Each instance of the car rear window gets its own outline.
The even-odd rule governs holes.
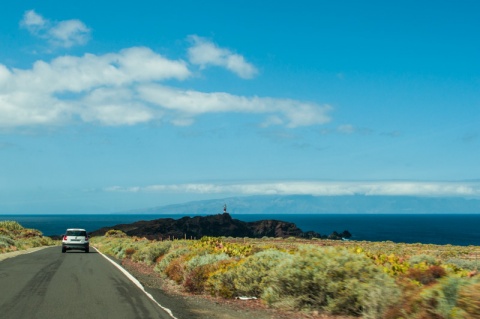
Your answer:
[[[67,230],[66,235],[69,236],[86,236],[86,231],[69,230]]]

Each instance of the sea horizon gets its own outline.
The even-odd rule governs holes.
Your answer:
[[[351,240],[364,241],[390,241],[400,243],[415,243],[444,245],[448,244],[461,246],[480,245],[480,234],[477,229],[480,224],[480,214],[287,214],[255,214],[230,214],[232,218],[247,222],[272,219],[280,220],[293,223],[303,231],[314,231],[323,235],[328,235],[334,231],[340,232],[347,230],[353,235]],[[148,214],[106,213],[104,214],[0,214],[0,220],[13,220],[19,222],[23,227],[38,229],[46,236],[61,235],[68,227],[80,227],[92,231],[105,227],[110,227],[120,224],[127,224],[142,220],[152,220],[162,218],[169,218],[178,219],[184,217],[206,216],[211,214]]]

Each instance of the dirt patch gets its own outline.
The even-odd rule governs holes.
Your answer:
[[[127,258],[122,261],[122,266],[127,270],[141,282],[149,293],[150,293],[164,306],[170,309],[177,309],[173,314],[179,319],[283,319],[347,319],[352,317],[330,316],[315,313],[309,314],[294,312],[287,312],[269,308],[260,300],[245,300],[216,298],[205,294],[199,295],[195,295],[189,294],[176,285],[171,283],[167,280],[163,280],[153,269],[153,267],[142,263],[136,263]]]

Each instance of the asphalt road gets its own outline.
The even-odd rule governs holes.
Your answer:
[[[88,254],[81,251],[72,251],[62,254],[60,247],[51,247],[30,254],[26,254],[0,261],[0,318],[5,319],[50,319],[63,318],[74,319],[111,318],[120,319],[149,318],[170,319],[174,318],[153,301],[118,269],[93,249]]]

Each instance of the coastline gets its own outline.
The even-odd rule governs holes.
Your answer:
[[[353,235],[351,239],[358,241],[364,240],[377,242],[388,241],[399,243],[415,243],[464,246],[475,245],[480,245],[480,234],[477,229],[480,224],[480,214],[442,214],[436,215],[398,214],[394,215],[380,214],[275,214],[260,215],[250,214],[243,215],[231,214],[232,218],[244,221],[251,221],[263,219],[274,219],[292,222],[304,232],[312,230],[321,234],[329,234],[334,231],[341,232],[346,229]],[[130,223],[141,220],[149,220],[161,218],[171,218],[178,219],[185,216],[198,216],[191,214],[154,215],[148,214],[137,214],[123,215],[110,214],[88,215],[71,215],[67,214],[59,215],[42,215],[31,214],[27,215],[0,215],[0,220],[9,220],[13,219],[28,228],[39,229],[46,236],[61,235],[67,227],[80,226],[90,231],[117,224]]]

